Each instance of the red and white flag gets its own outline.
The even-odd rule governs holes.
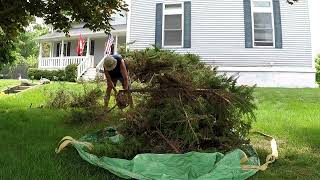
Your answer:
[[[107,55],[111,55],[112,51],[112,47],[114,40],[114,39],[112,35],[108,35],[107,40],[105,44],[105,54]]]
[[[85,45],[85,41],[80,33],[80,38],[79,38],[76,51],[77,51],[77,55],[80,56],[82,56],[84,51]]]

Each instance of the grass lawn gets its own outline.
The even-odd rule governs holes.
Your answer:
[[[13,80],[9,79],[11,80],[0,80],[0,91],[6,90],[8,87],[13,87],[11,86],[19,85],[20,83],[20,81],[18,80]]]
[[[320,89],[257,89],[256,94],[258,102],[257,121],[254,126],[254,130],[259,130],[275,137],[278,143],[280,159],[273,163],[268,170],[264,172],[260,172],[254,179],[313,179],[317,180],[320,179]],[[266,155],[266,150],[270,151],[270,145],[266,143],[262,140],[254,137],[253,141],[260,153]]]
[[[21,93],[22,94],[0,96],[0,136],[1,140],[0,147],[0,179],[118,179],[104,170],[90,165],[79,157],[75,150],[71,148],[58,155],[54,154],[54,150],[61,137],[68,135],[78,138],[87,133],[103,127],[107,126],[108,122],[104,122],[95,124],[75,125],[66,124],[63,119],[67,113],[63,110],[54,110],[38,108],[45,103],[50,93],[62,85],[58,83],[52,83],[54,84],[37,87]],[[320,167],[320,103],[318,102],[320,98],[320,89],[256,89],[256,95],[259,108],[257,112],[257,121],[254,125],[254,130],[258,130],[274,136],[278,140],[280,151],[280,157],[267,171],[258,173],[253,179],[319,179],[320,175],[319,171]],[[269,147],[268,143],[261,139],[254,137],[252,140],[258,149],[259,153],[264,156],[268,153]],[[81,85],[73,84],[65,84],[63,88],[68,88],[75,91],[81,91]],[[32,102],[32,108],[29,107]]]

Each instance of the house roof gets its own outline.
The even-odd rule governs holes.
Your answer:
[[[84,37],[89,37],[87,36],[94,37],[104,37],[107,35],[103,32],[105,31],[100,31],[94,32],[87,28],[77,27],[70,29],[69,32],[70,37],[66,37],[65,34],[66,33],[55,31],[54,31],[50,33],[39,37],[38,39],[39,41],[52,40],[59,40],[67,38],[77,38],[81,35],[80,34]],[[121,24],[123,25],[114,25],[113,28],[114,28],[111,32],[111,34],[125,33],[126,31],[126,24]]]

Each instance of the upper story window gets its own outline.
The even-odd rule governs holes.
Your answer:
[[[164,21],[163,26],[163,36],[164,34],[163,42],[163,46],[166,47],[182,47],[183,45],[183,12],[183,5],[184,4],[181,3],[177,4],[164,4],[164,10],[163,17]]]
[[[253,25],[253,36],[254,46],[269,46],[274,47],[274,26],[273,9],[272,0],[252,0],[252,16],[254,24]]]

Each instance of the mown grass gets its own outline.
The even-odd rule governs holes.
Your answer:
[[[9,79],[11,80],[0,80],[0,91],[6,90],[8,88],[13,86],[21,84],[20,83],[20,81],[18,80],[13,80]]]
[[[65,110],[56,110],[41,108],[46,102],[50,94],[62,86],[66,89],[77,92],[83,91],[82,85],[69,83],[52,83],[54,84],[37,87],[15,95],[4,96],[0,96],[0,179],[118,179],[104,170],[93,166],[82,160],[74,149],[70,148],[57,156],[54,152],[56,145],[63,136],[69,135],[75,138],[78,138],[85,134],[101,128],[110,125],[110,122],[105,122],[90,124],[76,125],[66,124],[63,119],[69,113]],[[251,179],[319,179],[320,159],[320,109],[320,89],[257,89],[255,94],[259,108],[257,111],[257,121],[254,125],[254,130],[261,131],[273,136],[278,140],[280,157],[267,171],[258,173]],[[265,157],[268,153],[270,147],[267,141],[257,137],[253,137],[252,140],[261,156]]]
[[[79,157],[74,149],[67,150],[57,156],[54,151],[60,139],[64,136],[69,135],[73,137],[78,138],[85,134],[107,126],[107,122],[91,124],[75,125],[66,124],[63,119],[68,112],[64,110],[49,109],[41,108],[45,103],[48,98],[50,93],[58,89],[61,84],[55,84],[47,85],[28,90],[19,94],[2,96],[0,98],[0,136],[1,140],[0,147],[0,179],[92,179],[115,179],[116,177],[103,170],[90,165],[84,161]],[[64,88],[75,91],[83,91],[82,85],[68,83],[63,85]]]
[[[253,179],[313,179],[317,180],[320,179],[320,105],[320,89],[266,89],[257,89],[255,94],[258,103],[257,121],[254,125],[254,130],[261,131],[273,136],[277,140],[279,147],[279,151],[280,157],[267,171],[258,173]],[[262,157],[265,157],[270,151],[270,147],[269,143],[261,139],[256,137],[252,139]]]

